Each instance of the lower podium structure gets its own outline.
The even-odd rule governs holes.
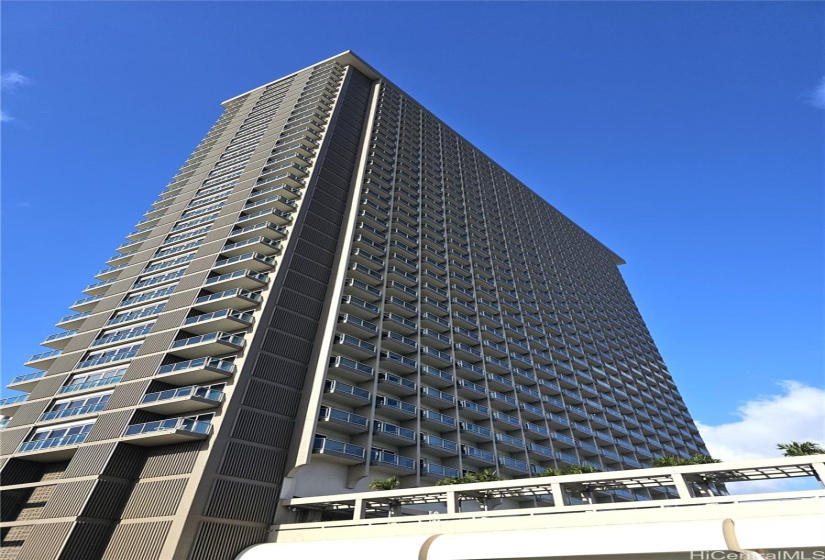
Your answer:
[[[366,560],[391,554],[394,560],[426,560],[540,559],[582,557],[592,560],[628,559],[690,560],[743,559],[825,559],[825,489],[717,496],[709,496],[705,490],[709,485],[812,476],[821,482],[825,473],[825,456],[819,456],[674,467],[384,491],[286,500],[282,505],[282,520],[271,532],[272,543],[254,546],[241,553],[236,560],[271,560],[277,558],[325,558]],[[631,499],[639,488],[664,488],[672,499],[595,503],[597,494],[609,492]]]

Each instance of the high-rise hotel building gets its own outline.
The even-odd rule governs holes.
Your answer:
[[[373,480],[398,475],[403,486],[432,485],[442,478],[490,468],[503,477],[529,477],[549,467],[582,464],[605,470],[643,468],[656,456],[707,452],[617,268],[622,260],[349,51],[225,102],[222,116],[107,264],[43,344],[50,349],[25,363],[37,371],[16,377],[8,387],[28,394],[2,400],[2,560],[229,560],[245,547],[265,540],[280,498],[364,489]],[[668,496],[653,489],[639,491],[654,499]],[[605,493],[598,499],[619,500],[621,495]]]

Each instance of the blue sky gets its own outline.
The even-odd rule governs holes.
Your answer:
[[[767,428],[770,440],[822,439],[823,379],[823,225],[824,84],[823,2],[499,3],[29,2],[2,3],[2,380],[26,371],[21,365],[75,301],[219,115],[220,101],[351,48],[486,153],[627,260],[623,274],[695,418],[707,427],[707,436],[749,427],[768,410],[797,419]]]

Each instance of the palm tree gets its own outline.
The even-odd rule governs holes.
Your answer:
[[[686,459],[672,455],[666,455],[657,458],[652,461],[651,464],[654,467],[659,467],[678,466],[686,464]]]
[[[721,463],[721,459],[715,459],[703,454],[697,453],[693,453],[689,459],[690,463],[688,464],[702,464],[717,463]]]
[[[496,472],[488,468],[484,468],[481,472],[475,473],[469,473],[465,476],[454,476],[441,479],[436,482],[437,486],[445,485],[460,484],[495,481],[502,480],[494,473]]]
[[[369,489],[374,490],[391,490],[399,486],[400,482],[397,476],[392,476],[385,479],[380,479],[374,480],[369,484]]]
[[[793,441],[787,444],[778,444],[777,449],[782,450],[785,457],[794,457],[821,454],[825,454],[825,449],[820,445],[812,441],[799,442]]]
[[[466,477],[452,476],[446,478],[440,479],[434,484],[437,486],[459,484],[469,482]]]
[[[477,473],[471,473],[466,477],[469,482],[482,482],[497,481],[501,478],[497,476],[494,471],[488,468],[486,468],[481,471]]]
[[[718,463],[722,460],[712,458],[703,454],[695,453],[688,458],[679,456],[667,455],[655,459],[650,463],[654,467],[678,466],[699,464]]]

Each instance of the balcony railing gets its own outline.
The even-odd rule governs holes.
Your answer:
[[[239,347],[243,346],[245,341],[243,335],[235,335],[219,332],[215,332],[193,337],[191,337],[175,341],[172,345],[171,349],[181,349],[202,344],[213,342]]]
[[[398,455],[394,453],[389,453],[379,449],[371,449],[371,464],[376,465],[380,465],[399,468],[404,470],[415,471],[415,460],[411,458]]]
[[[32,385],[32,382],[38,381],[45,376],[46,372],[44,370],[35,372],[19,375],[13,378],[10,382],[8,386],[10,388],[15,385],[23,384]]]
[[[223,391],[201,386],[189,386],[147,394],[141,399],[140,407],[161,414],[179,414],[214,407],[222,402],[224,395]]]
[[[122,374],[111,377],[103,378],[86,382],[68,385],[60,388],[58,394],[70,393],[112,384],[117,383],[122,379],[123,375]]]
[[[24,402],[28,399],[29,395],[27,394],[18,395],[1,399],[0,400],[0,408]]]
[[[75,369],[80,369],[117,361],[129,359],[137,355],[138,349],[119,353],[86,360],[79,362]]]
[[[100,402],[94,404],[46,412],[42,414],[38,421],[41,422],[76,416],[97,412],[101,410],[106,406],[107,402]]]
[[[199,421],[189,418],[173,418],[164,420],[132,425],[128,426],[124,433],[124,437],[151,434],[161,432],[178,431],[178,430],[195,434],[208,435],[211,430],[211,422]]]
[[[31,441],[25,442],[21,444],[17,451],[20,452],[28,452],[65,446],[76,445],[84,442],[87,437],[88,433],[81,433],[68,436]]]
[[[360,446],[342,442],[324,437],[316,436],[313,442],[313,453],[326,455],[336,458],[347,464],[353,464],[363,462],[366,454],[365,448]]]

